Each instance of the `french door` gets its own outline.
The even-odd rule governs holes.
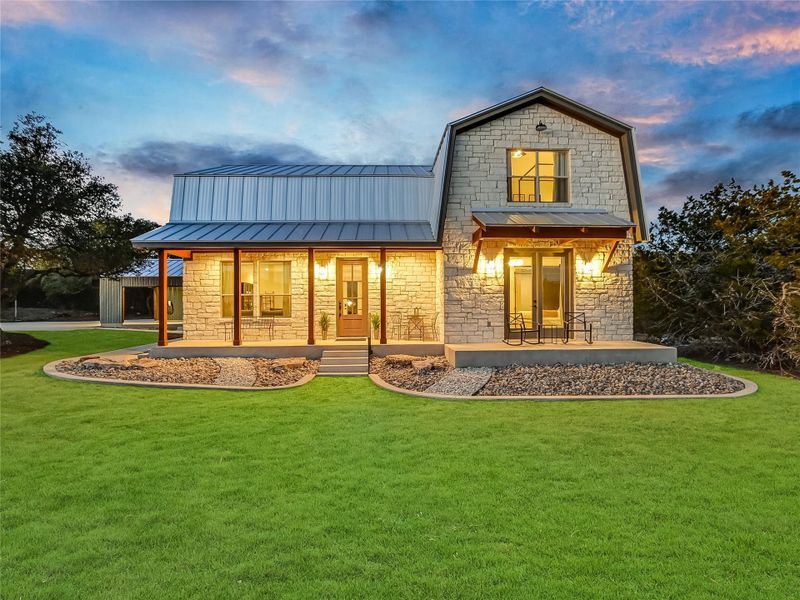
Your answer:
[[[368,266],[367,259],[337,259],[337,337],[363,337],[368,335]]]
[[[505,314],[522,313],[526,326],[532,327],[541,324],[545,326],[564,326],[564,313],[570,310],[572,270],[571,265],[572,254],[570,250],[556,251],[513,249],[505,249]]]

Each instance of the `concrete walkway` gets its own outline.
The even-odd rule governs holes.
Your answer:
[[[13,332],[26,331],[60,331],[84,329],[100,328],[100,321],[31,321],[27,322],[21,321],[15,321],[13,322],[4,322],[0,323],[0,327],[5,331]]]

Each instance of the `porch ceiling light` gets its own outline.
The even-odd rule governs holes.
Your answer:
[[[537,124],[535,128],[537,132],[542,132],[546,130],[547,128],[547,126],[540,120],[538,124]]]
[[[526,153],[521,149],[517,149],[512,152],[512,158],[522,158]]]

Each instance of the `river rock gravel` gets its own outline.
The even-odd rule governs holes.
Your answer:
[[[589,364],[585,365],[557,365],[513,366],[498,368],[478,394],[482,396],[508,396],[623,395],[627,396],[648,395],[680,395],[732,393],[744,388],[744,383],[721,374],[680,363],[665,364],[627,363],[616,365]]]
[[[213,359],[207,358],[176,358],[172,359],[148,359],[147,368],[136,367],[136,361],[129,361],[121,362],[119,366],[98,369],[83,367],[80,360],[66,360],[59,363],[56,367],[58,371],[85,377],[182,384],[190,383],[203,384],[212,384],[217,377],[220,369]]]
[[[255,387],[271,387],[287,385],[295,383],[307,375],[316,373],[319,365],[319,360],[306,360],[301,364],[292,364],[287,367],[288,361],[285,359],[250,359],[254,367],[256,374]]]
[[[443,356],[427,356],[423,357],[409,356],[407,360],[398,360],[393,357],[377,357],[373,356],[370,360],[370,372],[379,376],[386,382],[401,388],[418,391],[423,391],[443,378],[452,368]],[[431,363],[431,370],[416,372],[411,363],[416,361],[427,361]]]
[[[471,396],[476,394],[489,380],[493,373],[492,367],[476,367],[472,368],[457,368],[453,369],[444,377],[424,391],[436,394],[441,394],[461,396]]]
[[[251,361],[245,358],[213,358],[214,362],[221,368],[214,382],[215,385],[237,387],[252,387],[256,381],[257,373]]]

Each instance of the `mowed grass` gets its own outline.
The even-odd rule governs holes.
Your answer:
[[[52,342],[46,349],[2,361],[2,597],[7,598],[645,598],[798,598],[800,583],[800,382],[770,375],[732,370],[759,383],[759,393],[741,399],[550,403],[436,401],[397,395],[374,387],[367,379],[320,379],[294,390],[253,393],[149,389],[58,381],[43,375],[40,367],[53,359],[153,341],[150,333],[81,331],[34,334]]]

